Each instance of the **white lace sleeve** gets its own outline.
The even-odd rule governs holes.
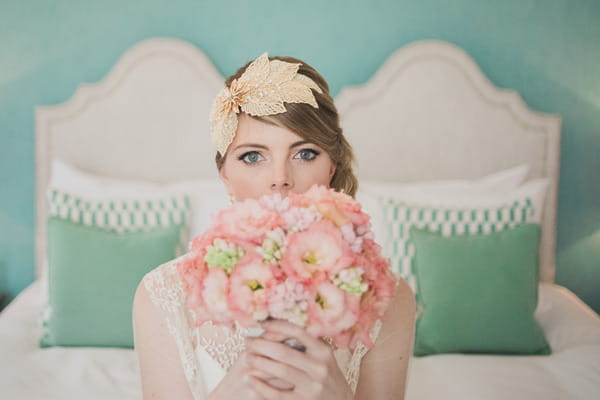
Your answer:
[[[185,305],[185,292],[176,267],[177,259],[160,266],[146,275],[143,280],[145,286],[153,303],[163,314],[167,327],[177,346],[184,372],[192,393],[196,400],[205,398],[207,391],[200,370],[193,339],[193,325],[190,313]]]

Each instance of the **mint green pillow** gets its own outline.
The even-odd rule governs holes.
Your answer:
[[[538,296],[538,253],[540,237],[540,224],[522,224],[516,227],[489,234],[474,234],[446,237],[438,233],[411,227],[410,234],[415,246],[415,269],[419,294],[419,313],[416,325],[415,356],[450,353],[550,354],[551,350],[538,323],[534,317]]]
[[[414,261],[414,244],[410,236],[410,229],[414,227],[440,233],[444,236],[450,236],[481,233],[486,234],[501,231],[531,221],[535,213],[535,208],[531,199],[526,197],[516,200],[510,204],[492,206],[468,207],[433,206],[414,204],[409,204],[395,198],[379,197],[380,206],[386,222],[387,233],[383,242],[384,255],[390,258],[392,270],[409,284],[418,297],[419,293],[416,280]]]
[[[181,226],[156,227],[149,231],[129,232],[118,232],[91,226],[85,226],[55,217],[49,217],[47,226],[48,242],[49,315],[45,323],[45,333],[39,342],[42,347],[56,346],[133,347],[133,341],[131,311],[136,288],[144,275],[157,266],[175,257],[180,238]]]

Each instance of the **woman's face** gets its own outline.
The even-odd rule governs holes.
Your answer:
[[[238,126],[236,136],[228,148],[226,158],[220,172],[221,177],[227,187],[229,194],[239,201],[249,198],[257,198],[266,194],[280,193],[285,197],[289,192],[302,193],[309,189],[314,183],[328,186],[335,171],[335,166],[326,152],[318,146],[305,140],[291,131],[283,128],[262,122],[241,113],[238,117]]]

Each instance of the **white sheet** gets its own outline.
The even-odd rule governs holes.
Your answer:
[[[546,356],[438,355],[412,359],[410,363],[407,400],[431,400],[435,399],[454,400],[510,399],[515,400],[600,399],[600,317],[565,287],[553,284],[541,283],[536,316],[552,349],[552,355]]]
[[[38,340],[41,332],[38,323],[40,311],[45,297],[42,283],[39,279],[23,291],[0,315],[0,399],[15,399],[74,400],[141,399],[137,361],[135,354],[132,350],[107,348],[64,348],[58,347],[43,349],[38,348]]]
[[[408,377],[407,400],[528,399],[595,399],[600,393],[600,318],[567,289],[558,285],[542,283],[540,287],[540,299],[536,315],[553,350],[553,355],[547,356],[440,355],[412,359]],[[0,399],[62,399],[141,399],[136,356],[133,350],[96,348],[57,348],[40,349],[37,345],[40,331],[37,322],[44,295],[42,281],[37,281],[18,296],[0,316]]]

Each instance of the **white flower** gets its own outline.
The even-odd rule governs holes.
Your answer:
[[[292,208],[288,210],[282,214],[284,219],[286,223],[286,229],[289,232],[297,232],[302,231],[306,229],[314,222],[322,219],[322,216],[316,208],[316,207],[312,205],[309,207],[300,207]]]
[[[272,194],[274,195],[263,196],[259,199],[259,203],[264,207],[277,212],[282,213],[290,208],[290,202],[288,198],[283,196],[279,193]]]
[[[353,224],[350,223],[340,227],[341,232],[344,239],[350,246],[351,250],[355,253],[362,253],[362,248],[363,236],[357,236],[354,230]]]

